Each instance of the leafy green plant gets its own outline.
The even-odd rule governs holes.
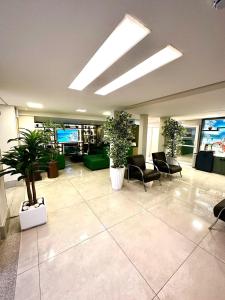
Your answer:
[[[6,165],[6,168],[0,171],[0,177],[8,174],[12,175],[19,174],[18,181],[23,180],[25,181],[29,203],[29,205],[33,205],[37,203],[36,191],[34,178],[35,172],[38,172],[37,167],[41,158],[46,154],[46,148],[45,146],[49,138],[44,132],[36,130],[32,131],[25,129],[20,132],[20,136],[17,138],[11,139],[7,142],[17,141],[21,144],[12,147],[9,151],[5,152],[0,160],[0,164]]]
[[[181,146],[183,142],[182,138],[184,137],[186,131],[184,127],[177,121],[171,118],[169,118],[164,122],[164,126],[162,127],[163,131],[162,134],[165,138],[165,144],[168,156],[172,157],[176,157],[180,152],[180,146]]]
[[[133,137],[132,131],[132,127],[129,122],[131,115],[124,111],[116,112],[114,117],[107,117],[103,127],[104,133],[104,142],[109,143],[110,145],[108,152],[109,157],[112,159],[113,163],[112,167],[117,168],[121,168],[126,164],[127,154],[131,145]]]
[[[52,143],[50,144],[52,145],[46,145],[49,153],[48,154],[50,160],[57,160],[57,158],[59,154],[59,144],[57,141],[56,134],[56,130],[59,128],[63,128],[61,129],[65,130],[65,127],[63,123],[60,123],[58,124],[50,120],[47,120],[47,121],[43,123],[44,129],[45,134],[48,136],[48,144],[49,144],[51,140]]]

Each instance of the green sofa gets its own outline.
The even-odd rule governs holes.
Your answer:
[[[91,154],[85,155],[83,157],[83,162],[86,167],[92,170],[98,170],[102,169],[109,168],[110,162],[107,153],[106,147],[105,147],[101,149],[95,149],[95,154]]]
[[[109,168],[110,164],[110,162],[109,158],[107,154],[107,147],[102,147],[104,148],[100,148],[92,149],[93,152],[92,153],[94,152],[94,154],[84,155],[83,160],[84,165],[88,168],[92,170],[98,170],[102,169]],[[133,151],[132,147],[128,150],[127,157],[132,156],[133,152]]]

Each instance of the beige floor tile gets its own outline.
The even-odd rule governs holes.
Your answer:
[[[18,275],[16,284],[15,299],[13,300],[40,300],[39,278],[39,276],[38,267],[35,267],[31,269],[19,275]]]
[[[17,274],[19,274],[37,265],[38,265],[38,257],[37,238],[37,228],[27,230],[21,232],[20,249],[19,256]]]
[[[91,173],[91,171],[84,167],[83,164],[77,163],[67,166],[64,170],[60,170],[59,172],[59,176],[58,178],[59,180],[63,179],[78,178],[76,179],[83,178]]]
[[[61,209],[49,214],[48,224],[43,225],[38,227],[38,246],[40,261],[50,258],[76,244],[100,232],[104,229],[98,220],[84,202],[80,204],[72,207]]]
[[[217,225],[216,225],[214,230],[209,231],[208,235],[206,236],[200,244],[200,248],[201,247],[205,249],[209,252],[225,262],[225,223],[221,221],[218,221]]]
[[[46,198],[47,204],[48,212],[53,212],[53,211],[67,207],[73,206],[73,205],[81,203],[83,199],[70,182],[71,181],[65,180],[59,180],[61,181],[56,181],[46,186],[42,186],[37,188],[37,196],[40,197],[44,196],[45,200]]]
[[[94,178],[91,182],[85,183],[78,183],[75,185],[73,186],[76,186],[76,189],[81,195],[87,201],[95,198],[102,197],[109,194],[113,192],[111,185],[110,179],[109,178],[105,178],[99,179],[99,178],[95,180]]]
[[[167,194],[163,189],[163,188],[159,186],[159,184],[154,182],[154,183],[147,184],[147,192],[144,191],[143,185],[141,185],[137,182],[132,182],[130,183],[126,183],[124,189],[121,190],[121,194],[122,193],[128,197],[132,202],[135,202],[141,205],[145,208],[147,208],[153,206],[158,203],[163,202],[166,198],[167,200],[168,196]]]
[[[60,170],[60,176],[54,179],[49,179],[43,174],[43,180],[36,183],[38,193],[45,196],[48,202],[49,219],[48,224],[26,231],[22,233],[21,252],[19,259],[16,299],[40,299],[38,284],[38,275],[37,268],[32,266],[37,264],[37,249],[35,245],[35,233],[37,229],[39,237],[38,241],[41,261],[51,258],[41,264],[42,274],[43,299],[107,299],[152,299],[154,294],[146,283],[120,250],[106,233],[99,233],[104,229],[93,213],[82,200],[85,199],[104,224],[108,225],[122,222],[110,229],[113,235],[153,288],[158,291],[191,252],[194,246],[183,234],[197,243],[208,232],[206,228],[214,219],[212,211],[215,204],[225,197],[224,176],[199,171],[183,166],[183,177],[176,176],[170,181],[167,177],[162,177],[162,187],[156,182],[148,184],[147,192],[145,192],[141,183],[124,181],[123,189],[117,193],[112,190],[109,175],[109,169],[94,171],[90,171],[80,163],[68,164],[65,170]],[[209,253],[225,261],[225,237],[222,229],[225,223],[221,223],[204,238],[200,245],[204,250],[195,251],[163,289],[159,295],[160,299],[204,300],[219,299],[224,293],[224,265]],[[19,187],[7,189],[11,214],[18,214],[19,205],[25,193],[24,187]],[[139,215],[128,218],[134,213],[139,205],[152,211],[143,213],[137,211]],[[159,220],[159,217],[170,225],[168,226]],[[86,239],[86,241],[78,245],[81,241]]]
[[[208,228],[210,223],[206,221],[202,218],[195,215],[188,209],[185,206],[181,205],[180,201],[176,199],[172,199],[168,198],[168,200],[149,209],[151,213],[165,222],[179,232],[191,240],[196,243],[200,242],[203,237],[208,233]]]
[[[103,233],[79,245],[40,265],[40,274],[41,282],[42,300],[56,299],[79,300],[104,300],[124,300],[129,299],[136,300],[147,300],[151,299],[155,296],[153,292],[120,249],[107,233]]]
[[[144,276],[155,292],[158,292],[168,279],[176,270],[194,248],[194,244],[172,229],[158,219],[146,212],[147,213],[140,214],[121,223],[110,229],[110,231],[132,261]]]
[[[124,219],[134,215],[143,210],[142,207],[135,202],[134,201],[130,201],[127,196],[122,193],[118,191],[108,195],[101,198],[96,198],[92,200],[91,199],[88,203],[97,216],[98,216],[103,224],[107,227],[109,227],[123,220]]]
[[[74,186],[76,188],[78,184],[89,184],[93,183],[100,182],[98,183],[105,182],[109,181],[109,169],[105,169],[103,170],[90,171],[85,174],[81,175],[83,176],[78,176],[70,178],[70,181]]]
[[[162,300],[206,300],[224,300],[225,290],[225,265],[219,261],[214,257],[198,247],[193,253],[184,264],[165,286],[159,294],[159,298]]]

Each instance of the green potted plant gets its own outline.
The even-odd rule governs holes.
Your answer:
[[[183,142],[183,138],[185,135],[186,129],[177,121],[171,118],[169,118],[164,122],[164,126],[161,128],[163,129],[162,133],[163,137],[164,135],[165,141],[166,152],[169,157],[174,158],[180,153],[180,148]]]
[[[47,122],[43,123],[45,134],[46,132],[49,138],[49,139],[46,146],[49,151],[49,154],[47,158],[48,160],[48,166],[47,170],[49,179],[50,178],[54,178],[58,176],[58,170],[66,168],[65,167],[65,158],[63,154],[60,154],[59,149],[59,145],[57,141],[56,135],[56,131],[58,127],[59,128],[65,129],[63,124],[56,124],[55,122],[51,121],[45,121]]]
[[[108,154],[111,160],[110,172],[110,176],[112,184],[112,189],[118,190],[122,188],[125,169],[125,167],[127,160],[127,154],[129,150],[132,143],[133,136],[132,132],[132,128],[129,122],[131,115],[124,111],[120,111],[115,113],[114,117],[107,117],[103,127],[104,131],[104,141],[110,144],[109,151],[108,149]]]
[[[6,165],[6,168],[0,171],[0,176],[3,176],[7,174],[13,175],[18,174],[18,181],[24,180],[26,186],[27,196],[28,200],[21,203],[19,214],[21,229],[26,229],[42,224],[46,223],[47,219],[46,201],[43,197],[38,199],[37,198],[35,184],[35,172],[38,172],[37,167],[37,163],[40,167],[40,161],[46,153],[45,143],[48,138],[44,133],[36,130],[32,131],[26,129],[22,131],[21,130],[19,138],[11,139],[7,142],[15,141],[19,141],[19,145],[13,146],[9,151],[5,152],[0,160],[0,164]]]

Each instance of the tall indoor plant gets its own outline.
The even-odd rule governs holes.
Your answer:
[[[48,177],[50,178],[54,178],[58,176],[58,170],[66,168],[65,167],[65,159],[64,154],[60,154],[59,148],[60,150],[59,144],[57,141],[57,135],[56,133],[57,129],[61,128],[61,129],[65,130],[65,127],[63,123],[58,124],[50,120],[49,120],[43,123],[44,131],[49,137],[48,145],[49,153],[47,158],[48,162],[48,169],[47,167],[48,173]]]
[[[18,145],[14,146],[9,150],[5,152],[0,160],[0,164],[6,165],[6,168],[0,171],[0,177],[8,174],[12,175],[19,174],[18,181],[24,180],[26,187],[28,201],[24,201],[21,206],[20,213],[20,221],[22,229],[26,229],[46,222],[46,210],[45,203],[43,198],[37,199],[35,184],[35,172],[38,172],[37,165],[40,167],[40,162],[43,157],[46,153],[46,149],[45,145],[48,138],[44,132],[34,130],[32,131],[25,129],[20,132],[20,136],[14,139],[11,139],[7,142],[18,141],[19,143]]]
[[[107,117],[103,127],[104,131],[104,141],[110,144],[110,147],[108,151],[109,156],[112,162],[110,169],[110,175],[113,189],[117,190],[121,189],[123,182],[126,161],[127,159],[127,154],[132,143],[133,136],[132,132],[132,128],[129,121],[131,116],[130,114],[124,111],[119,111],[115,113],[114,117]]]
[[[171,118],[169,118],[164,122],[164,126],[162,128],[162,135],[163,135],[165,139],[165,143],[166,151],[168,156],[174,158],[180,153],[180,148],[183,142],[183,138],[185,134],[185,129],[182,125],[182,124],[175,120]]]

